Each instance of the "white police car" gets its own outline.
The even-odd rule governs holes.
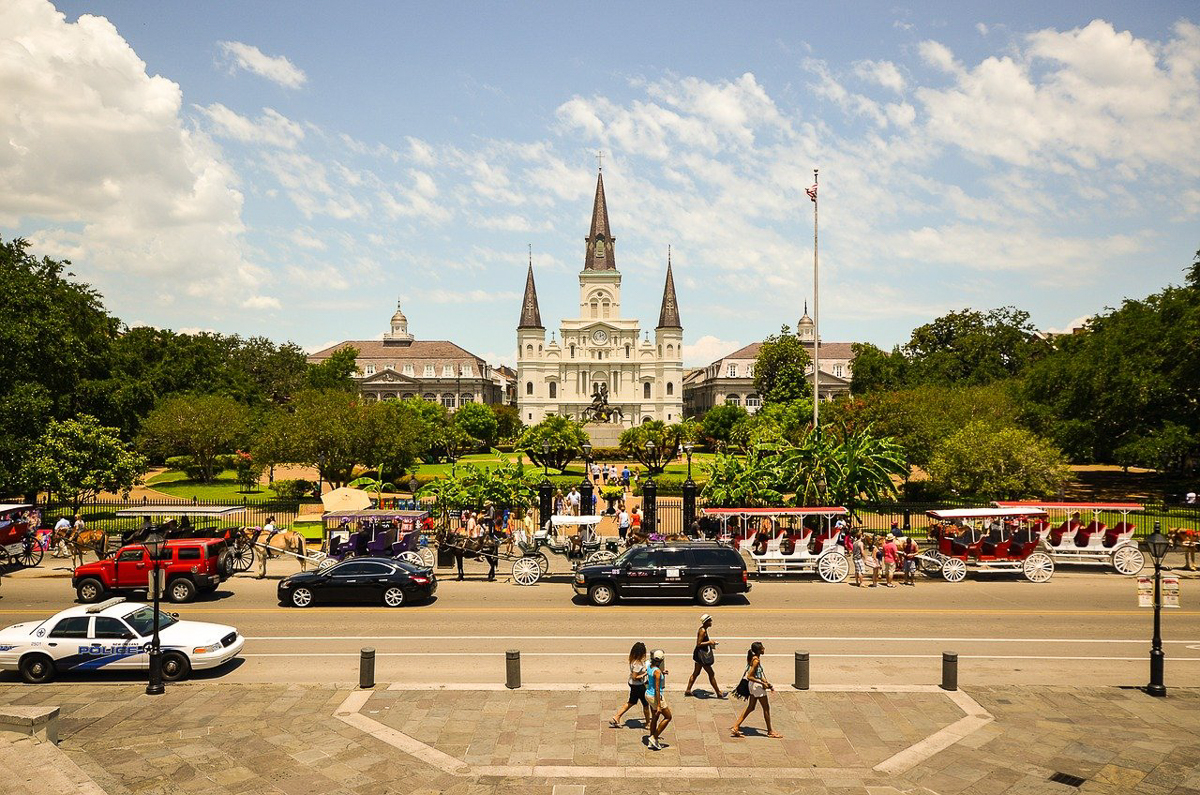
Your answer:
[[[51,680],[56,671],[148,670],[154,613],[151,605],[114,598],[97,604],[67,609],[44,621],[23,622],[0,630],[0,671],[19,671],[26,683],[43,683]],[[180,620],[172,614],[160,611],[159,628],[163,680],[176,681],[186,678],[190,671],[215,668],[236,657],[244,646],[244,639],[232,626]]]

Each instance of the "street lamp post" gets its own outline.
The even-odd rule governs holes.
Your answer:
[[[582,446],[585,458],[585,472],[579,487],[580,497],[580,515],[592,515],[594,488],[590,478],[591,466],[592,459],[591,454],[593,448],[590,442],[585,442]]]
[[[684,442],[683,449],[687,458],[687,476],[682,486],[682,504],[684,532],[690,534],[692,526],[695,522],[696,512],[696,485],[692,478],[691,466],[694,444],[690,442]]]
[[[151,648],[149,654],[149,674],[146,695],[162,695],[165,691],[162,676],[162,666],[159,630],[160,618],[159,558],[165,545],[165,539],[162,535],[155,533],[145,539],[142,544],[151,558],[151,590],[153,594],[153,624]]]
[[[642,487],[644,524],[648,533],[656,532],[657,512],[657,485],[654,481],[650,462],[654,460],[654,453],[656,446],[653,441],[647,441],[645,447],[647,454],[647,466],[648,470],[646,480]]]
[[[1161,635],[1161,578],[1162,564],[1171,543],[1160,531],[1160,521],[1155,521],[1153,534],[1148,538],[1146,544],[1154,565],[1154,609],[1152,645],[1150,653],[1150,681],[1146,688],[1148,694],[1155,697],[1166,697],[1166,691],[1164,683],[1164,654]]]
[[[543,460],[544,478],[548,480],[548,457],[550,449],[550,445],[548,441],[544,441],[542,444]]]

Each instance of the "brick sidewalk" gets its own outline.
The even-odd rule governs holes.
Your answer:
[[[1200,690],[1172,690],[1168,699],[1152,699],[1135,689],[973,688],[960,703],[938,692],[779,692],[772,697],[773,715],[787,739],[727,738],[736,703],[671,695],[676,721],[664,735],[670,746],[659,754],[644,749],[640,728],[608,729],[607,718],[622,695],[614,690],[378,689],[370,692],[334,687],[201,683],[170,686],[165,696],[150,698],[133,684],[0,685],[0,703],[61,706],[61,750],[110,795],[173,793],[327,795],[466,793],[556,795],[637,795],[641,793],[862,793],[1062,793],[1083,792],[1200,795]],[[892,773],[876,769],[884,759],[963,718],[961,703],[976,703],[994,719],[976,722],[941,749],[923,749],[914,765]],[[21,745],[0,741],[0,769],[21,770],[35,760]],[[63,793],[50,778],[34,778],[23,794]],[[1057,771],[1086,779],[1079,788],[1048,781]],[[746,723],[761,728],[761,714]]]

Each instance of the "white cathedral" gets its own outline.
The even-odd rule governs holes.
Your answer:
[[[601,171],[598,176],[590,232],[587,238],[584,268],[580,274],[579,317],[562,321],[558,342],[552,331],[549,343],[541,319],[531,262],[529,267],[520,319],[517,329],[518,365],[517,401],[523,422],[534,424],[553,414],[583,419],[584,410],[593,404],[594,396],[605,392],[609,407],[619,409],[610,426],[611,430],[656,419],[675,424],[683,419],[682,330],[669,257],[658,324],[652,342],[648,330],[643,338],[637,319],[621,318],[621,275],[615,264],[615,237],[611,234]],[[594,443],[612,433],[598,434],[599,426],[588,426]]]

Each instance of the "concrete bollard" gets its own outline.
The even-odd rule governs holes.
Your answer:
[[[506,687],[510,689],[517,689],[521,687],[520,650],[508,650],[506,653]]]
[[[943,652],[942,657],[942,679],[941,688],[948,691],[955,691],[959,688],[957,686],[958,674],[958,657],[957,653],[951,652]]]
[[[795,654],[795,669],[794,688],[800,690],[808,690],[810,686],[809,666],[810,660],[810,656],[808,652],[799,652],[798,650]]]
[[[360,678],[359,687],[362,689],[370,689],[374,687],[375,683],[375,649],[371,648],[362,648],[360,658]]]

